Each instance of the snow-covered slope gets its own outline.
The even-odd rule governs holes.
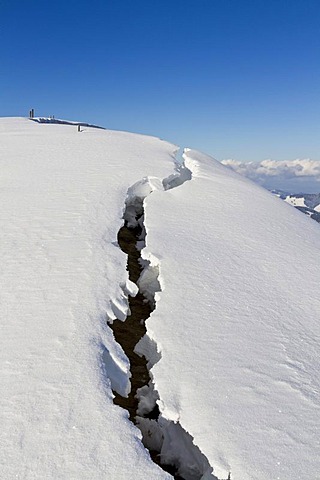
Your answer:
[[[320,302],[317,292],[320,279],[318,264],[320,250],[319,227],[270,193],[222,166],[211,158],[188,150],[185,155],[186,164],[192,172],[192,180],[173,190],[153,193],[146,201],[147,246],[142,255],[159,264],[162,292],[156,294],[157,306],[147,324],[149,336],[158,346],[162,358],[151,368],[155,386],[159,394],[162,416],[180,423],[194,438],[194,442],[206,456],[218,478],[226,478],[229,471],[233,480],[284,480],[318,478],[320,469],[319,441]]]
[[[132,219],[144,196],[144,216],[140,219],[147,235],[141,242],[144,269],[138,285],[157,306],[147,321],[147,333],[135,349],[148,355],[154,385],[139,391],[141,416],[157,401],[160,412],[159,419],[139,419],[146,443],[160,451],[163,462],[175,463],[181,475],[188,480],[226,479],[230,471],[232,480],[303,480],[320,478],[319,433],[320,301],[317,294],[320,277],[317,261],[320,251],[319,227],[284,202],[206,156],[190,150],[185,151],[186,169],[174,167],[175,146],[151,137],[86,128],[80,133],[74,125],[39,124],[25,119],[2,119],[0,123],[1,205],[1,334],[0,398],[1,432],[0,477],[6,479],[148,479],[173,478],[154,464],[142,444],[140,431],[130,423],[125,412],[113,404],[111,386],[124,396],[129,391],[129,363],[121,347],[116,342],[106,320],[125,319],[128,312],[127,294],[135,294],[138,288],[127,279],[126,258],[116,242],[126,202],[126,219]]]
[[[110,370],[115,371],[126,388],[129,365],[120,347],[115,344],[112,333],[106,323],[107,318],[125,317],[127,310],[126,292],[136,289],[127,282],[126,258],[117,245],[117,233],[122,223],[122,215],[128,187],[147,174],[164,177],[172,173],[174,146],[156,139],[118,132],[87,129],[78,134],[76,126],[38,124],[25,119],[0,119],[0,196],[1,200],[0,291],[1,317],[0,382],[0,479],[44,480],[127,479],[166,478],[170,477],[153,463],[139,440],[139,431],[130,424],[124,411],[113,405],[110,384],[102,363],[102,355],[106,348],[110,354]]]

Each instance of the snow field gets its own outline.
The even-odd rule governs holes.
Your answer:
[[[113,405],[110,385],[102,358],[104,351],[108,351],[113,362],[110,366],[122,381],[123,388],[127,388],[129,380],[129,364],[121,348],[115,341],[105,320],[127,315],[127,292],[137,290],[128,281],[125,256],[116,243],[128,187],[147,173],[166,178],[173,171],[172,156],[176,147],[156,139],[118,132],[110,132],[88,128],[79,134],[74,126],[37,124],[24,119],[0,119],[1,151],[1,210],[0,225],[2,236],[0,256],[1,272],[1,380],[0,410],[1,420],[0,477],[7,479],[83,479],[172,478],[151,461],[140,441],[140,432],[128,422],[126,412]]]
[[[147,323],[147,335],[158,347],[160,358],[151,369],[154,387],[158,393],[161,417],[179,423],[194,438],[194,442],[206,457],[218,478],[227,478],[229,471],[233,480],[268,480],[272,478],[284,480],[317,478],[320,466],[319,447],[319,330],[320,302],[318,296],[309,294],[316,291],[320,278],[317,262],[320,246],[319,227],[266,191],[225,168],[207,156],[188,150],[184,153],[186,165],[192,172],[192,180],[175,189],[155,192],[145,199],[146,248],[142,252],[143,258],[156,257],[159,261],[159,279],[162,291],[156,294],[157,306]]]
[[[107,324],[117,318],[124,321],[128,313],[128,294],[135,295],[138,288],[127,279],[126,258],[116,241],[124,217],[133,227],[138,209],[144,207],[143,227],[146,235],[139,243],[145,269],[137,285],[156,306],[146,324],[148,332],[135,349],[148,357],[152,383],[140,390],[139,416],[159,404],[159,420],[139,419],[143,434],[150,433],[150,445],[161,451],[162,460],[180,464],[181,474],[188,480],[226,479],[230,471],[232,480],[317,479],[320,471],[319,440],[319,373],[320,301],[316,294],[320,279],[317,263],[320,247],[318,226],[275,197],[207,156],[191,150],[185,150],[184,165],[174,166],[176,147],[156,138],[84,127],[80,134],[75,125],[38,124],[24,119],[0,119],[0,196],[1,200],[0,291],[2,342],[0,353],[1,395],[0,477],[28,479],[166,479],[173,478],[154,464],[141,442],[141,433],[128,420],[126,412],[113,405],[111,387],[126,396],[130,388],[130,364]]]

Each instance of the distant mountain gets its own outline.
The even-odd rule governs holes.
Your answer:
[[[310,217],[320,223],[320,193],[316,194],[308,194],[304,193],[294,194],[290,193],[280,190],[271,190],[272,193],[285,201]]]

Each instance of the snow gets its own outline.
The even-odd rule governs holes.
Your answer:
[[[68,120],[58,119],[54,117],[33,117],[29,119],[31,120],[40,123],[61,124],[68,125],[81,126],[86,127],[99,128],[104,129],[104,127],[102,127],[95,125],[82,122],[77,122]]]
[[[24,119],[0,119],[1,148],[1,174],[0,195],[2,208],[0,220],[1,236],[0,258],[1,264],[1,355],[0,413],[1,419],[0,477],[4,479],[99,479],[106,478],[121,479],[172,478],[151,461],[140,441],[141,433],[128,421],[126,412],[113,405],[109,377],[119,383],[118,389],[128,390],[128,362],[120,346],[116,344],[105,320],[121,316],[125,318],[127,311],[127,291],[136,292],[136,287],[129,283],[126,270],[126,257],[117,245],[117,233],[123,222],[122,215],[128,187],[147,174],[162,177],[169,176],[174,171],[172,157],[177,147],[151,137],[86,128],[80,134],[75,126],[40,124]],[[104,367],[103,357],[108,357],[109,363]]]
[[[157,401],[160,411],[159,421],[140,418],[142,434],[150,433],[150,445],[161,451],[162,460],[176,463],[186,480],[226,479],[230,471],[232,480],[302,480],[319,478],[320,300],[317,294],[320,277],[317,261],[320,251],[319,226],[268,192],[207,156],[187,149],[184,154],[185,165],[174,166],[178,148],[157,138],[85,127],[78,133],[76,124],[37,123],[26,119],[0,119],[0,195],[2,207],[0,257],[1,299],[0,402],[1,430],[0,477],[6,479],[48,480],[125,479],[166,479],[173,478],[154,464],[141,442],[141,432],[129,422],[127,413],[113,404],[111,388],[125,396],[130,390],[129,361],[107,324],[117,318],[124,321],[128,313],[128,294],[135,295],[138,288],[127,279],[126,256],[117,245],[117,233],[123,222],[122,215],[134,227],[137,212],[144,208],[143,225],[146,236],[139,241],[144,270],[137,284],[156,307],[147,321],[147,333],[135,349],[147,356],[153,382],[139,390],[139,416],[151,410]]]
[[[162,418],[179,423],[194,439],[194,443],[207,458],[218,478],[227,478],[229,471],[233,480],[284,480],[318,478],[320,466],[319,437],[320,300],[317,293],[320,277],[317,261],[320,251],[320,237],[317,225],[266,191],[234,173],[207,156],[187,150],[185,154],[186,165],[192,172],[192,179],[179,187],[166,191],[156,191],[145,199],[146,248],[141,252],[144,258],[158,259],[159,279],[162,291],[156,293],[157,307],[147,322],[147,335],[157,346],[159,358],[151,370]],[[162,453],[164,457],[171,452],[164,447]]]
[[[291,205],[295,206],[306,207],[305,202],[303,197],[296,197],[288,195],[285,199],[285,202],[289,203]]]

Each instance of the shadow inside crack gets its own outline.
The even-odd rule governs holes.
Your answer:
[[[137,355],[134,350],[137,344],[146,333],[145,321],[150,315],[154,308],[139,291],[136,297],[129,297],[129,302],[130,314],[125,321],[116,320],[109,326],[113,331],[115,339],[122,347],[130,362],[131,379],[131,390],[127,398],[123,397],[113,390],[114,403],[129,412],[129,417],[132,422],[139,427],[137,420],[137,413],[139,402],[137,395],[137,390],[148,385],[150,381],[150,375],[147,366],[147,361],[145,357]],[[136,284],[142,272],[142,268],[139,262],[140,256],[140,252],[136,246],[142,234],[142,229],[138,222],[136,227],[132,228],[128,228],[126,221],[125,224],[118,232],[118,243],[122,251],[128,255],[127,269],[129,274],[129,279]],[[149,450],[152,460],[164,470],[169,473],[177,480],[183,480],[183,478],[177,474],[177,468],[172,465],[168,465],[161,463],[160,451],[153,450]],[[146,418],[156,420],[159,416],[159,409],[156,404],[150,413],[146,414]]]
[[[134,352],[134,349],[139,340],[146,334],[145,321],[150,315],[152,310],[150,304],[146,302],[144,297],[139,291],[136,297],[129,297],[129,302],[130,314],[125,321],[116,320],[109,326],[113,331],[115,339],[122,347],[130,361],[131,379],[131,390],[127,398],[122,397],[118,393],[113,392],[115,396],[114,403],[128,410],[130,420],[134,422],[138,405],[138,401],[136,397],[137,390],[148,383],[150,378],[145,357],[141,357]],[[140,253],[136,247],[137,240],[141,234],[141,226],[129,229],[126,224],[118,231],[118,243],[122,251],[128,255],[127,269],[129,273],[129,279],[136,284],[141,273],[141,267],[139,263]]]

